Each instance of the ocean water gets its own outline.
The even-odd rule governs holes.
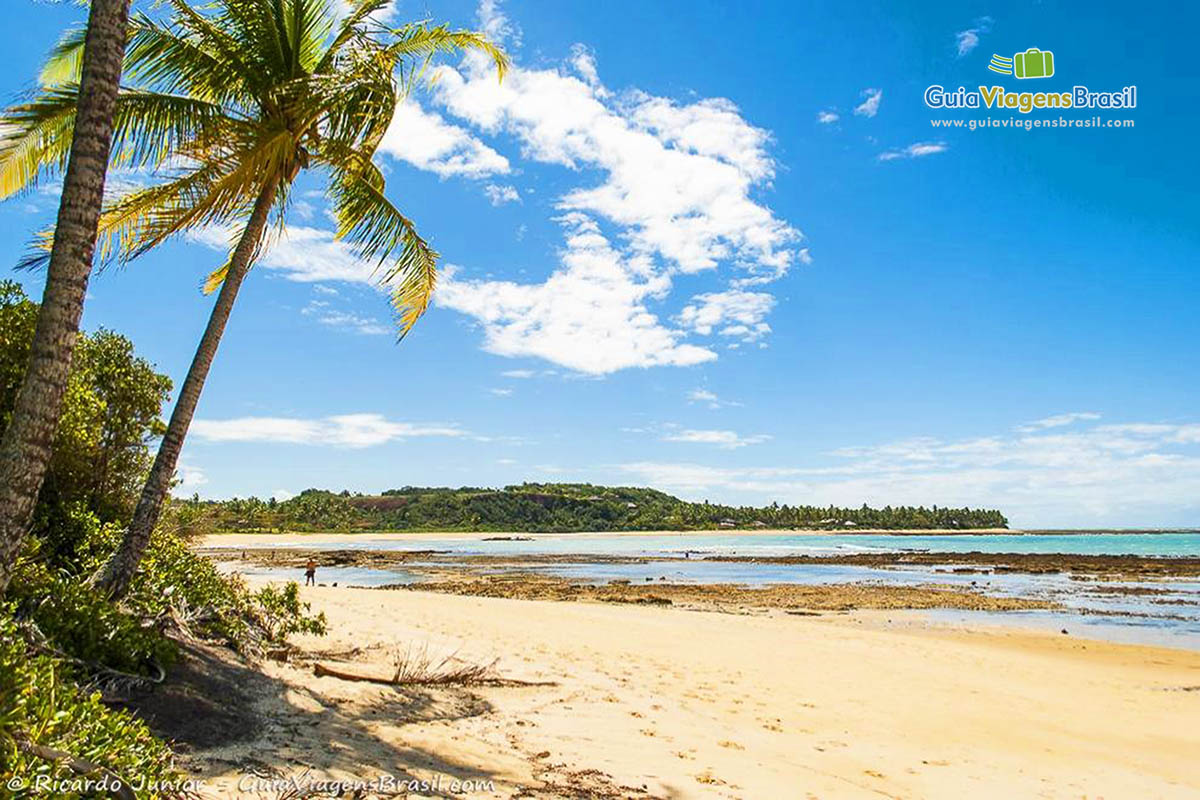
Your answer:
[[[386,550],[436,550],[459,554],[502,555],[536,554],[551,555],[574,554],[622,556],[680,556],[686,551],[696,555],[778,556],[913,551],[920,552],[1055,553],[1131,555],[1175,557],[1200,557],[1200,531],[1148,533],[1080,532],[1069,533],[940,535],[743,533],[630,534],[613,535],[589,533],[512,535],[530,538],[526,541],[487,541],[476,538],[416,538],[404,540],[368,539],[349,541],[334,534],[327,537],[308,536],[290,546],[301,548]]]
[[[936,553],[981,552],[1105,554],[1168,557],[1200,556],[1200,531],[1156,533],[1122,533],[1102,532],[965,535],[728,534],[714,533],[667,535],[541,534],[521,541],[448,538],[349,541],[335,536],[306,538],[289,546],[316,549],[431,551],[461,555],[512,556],[512,562],[481,567],[487,572],[534,571],[596,583],[625,580],[637,583],[725,583],[759,587],[775,584],[827,584],[868,582],[909,585],[927,583],[956,585],[1000,596],[1036,597],[1063,605],[1062,611],[991,613],[955,611],[927,612],[928,619],[947,624],[1006,624],[1072,632],[1096,638],[1200,649],[1200,581],[1175,580],[1150,583],[1077,581],[1067,574],[956,573],[949,567],[908,565],[884,568],[837,564],[764,564],[705,560],[705,556],[731,555],[754,557],[911,551]],[[420,582],[420,575],[399,568],[386,570],[351,567],[320,568],[319,581],[348,587]],[[654,557],[681,557],[686,551],[690,560],[608,563],[566,559],[553,563],[528,563],[523,555]],[[300,571],[246,566],[238,571],[302,580]],[[1151,595],[1122,594],[1110,590],[1121,587],[1167,589]],[[438,554],[432,554],[424,564],[438,565]]]

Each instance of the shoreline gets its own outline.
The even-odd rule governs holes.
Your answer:
[[[642,605],[558,602],[344,588],[302,588],[301,597],[330,618],[328,638],[298,637],[302,652],[293,662],[262,664],[272,689],[252,702],[267,728],[252,741],[190,753],[187,764],[224,797],[233,797],[246,762],[287,775],[349,779],[384,773],[487,778],[498,796],[623,798],[840,797],[1194,796],[1200,787],[1194,764],[1200,733],[1189,721],[1200,714],[1200,653],[1015,630],[952,630],[925,622],[919,612],[889,611],[792,615],[745,615]],[[503,678],[542,684],[523,687],[392,688],[313,675],[316,662],[361,674],[389,674],[395,654],[416,648],[477,665],[493,662]],[[1134,747],[1149,737],[1154,748]],[[354,743],[331,749],[330,740]]]

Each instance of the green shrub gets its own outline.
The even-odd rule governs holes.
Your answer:
[[[269,584],[251,595],[258,623],[271,641],[284,641],[290,634],[299,633],[322,635],[326,634],[326,620],[323,612],[314,617],[308,614],[312,606],[299,600],[299,586],[294,582],[289,582],[281,589]]]
[[[174,659],[177,649],[160,631],[95,592],[79,577],[53,571],[41,564],[26,562],[20,564],[9,591],[18,618],[31,620],[55,648],[95,669],[102,668],[147,675],[154,674],[153,664],[165,669]]]
[[[73,672],[55,658],[32,649],[14,619],[12,604],[0,606],[0,783],[15,797],[50,796],[58,798],[104,797],[108,793],[58,789],[47,793],[28,789],[37,778],[67,779],[80,777],[61,760],[50,760],[29,752],[29,744],[59,751],[101,767],[120,778],[148,784],[178,783],[183,777],[172,763],[172,754],[168,746],[154,737],[142,722],[126,712],[105,707],[96,693],[82,690],[69,682]],[[14,778],[25,782],[25,790],[14,790]],[[98,772],[87,777],[98,780],[105,775]],[[137,791],[138,796],[153,796],[149,791]]]

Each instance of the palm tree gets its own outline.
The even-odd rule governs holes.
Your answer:
[[[47,278],[29,363],[10,423],[0,443],[0,595],[6,590],[32,516],[51,455],[51,447],[71,364],[92,263],[112,141],[114,108],[121,78],[122,54],[125,48],[129,0],[93,0],[82,44],[75,92],[79,102],[60,118],[60,126],[39,131],[41,139],[30,149],[28,137],[20,137],[19,127],[0,136],[0,200],[28,187],[37,174],[66,165],[54,242],[49,257]],[[10,120],[0,120],[1,131]]]
[[[291,185],[303,168],[317,168],[325,177],[338,237],[365,260],[376,263],[378,279],[389,287],[402,338],[425,311],[435,285],[437,256],[403,214],[384,196],[384,176],[372,160],[397,106],[437,53],[474,49],[493,59],[501,77],[509,62],[481,33],[419,23],[392,29],[374,19],[390,0],[353,0],[339,19],[337,0],[216,0],[198,9],[181,0],[166,0],[172,14],[165,23],[140,15],[132,19],[124,67],[133,84],[118,94],[113,164],[168,176],[162,183],[132,192],[108,205],[100,221],[101,255],[132,259],[185,231],[216,227],[233,233],[231,251],[225,263],[208,277],[206,291],[220,290],[129,527],[118,549],[94,581],[115,598],[125,594],[156,524],[207,375],[241,285],[271,235],[281,233]],[[47,91],[25,107],[21,122],[34,150],[40,128],[54,125],[76,101],[76,91],[69,85]],[[70,74],[83,38],[64,41],[52,60],[52,68]]]

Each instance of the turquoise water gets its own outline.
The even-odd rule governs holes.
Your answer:
[[[477,538],[415,538],[401,541],[381,539],[349,541],[332,534],[328,537],[306,537],[290,546],[305,548],[387,550],[436,550],[459,554],[514,555],[525,553],[630,556],[676,556],[688,552],[701,555],[778,556],[910,551],[937,552],[981,552],[1102,554],[1177,557],[1200,556],[1200,531],[1161,533],[1077,533],[952,535],[820,534],[735,534],[701,533],[674,535],[650,534],[533,534],[528,541],[484,541]]]
[[[973,620],[1069,630],[1075,635],[1200,649],[1200,582],[1176,580],[1153,583],[1081,582],[1066,574],[960,573],[931,566],[906,565],[883,568],[836,564],[767,564],[705,560],[705,556],[732,555],[755,557],[909,551],[935,552],[1122,554],[1165,557],[1200,557],[1200,531],[1161,533],[1063,533],[976,535],[723,534],[641,535],[570,534],[534,535],[523,541],[484,541],[478,538],[415,538],[402,541],[380,539],[351,541],[335,536],[306,538],[289,546],[318,549],[433,551],[463,555],[512,556],[512,562],[485,567],[485,571],[536,571],[596,583],[623,580],[639,583],[724,583],[758,587],[781,583],[816,584],[871,582],[894,584],[948,583],[994,595],[1043,598],[1063,605],[1062,611],[983,614],[976,612],[931,612],[931,619],[968,624]],[[365,586],[419,582],[420,576],[400,569],[384,570],[350,567],[322,567],[318,573],[322,583]],[[522,555],[660,557],[686,554],[691,560],[600,562],[564,559],[554,563],[527,563]],[[1169,593],[1144,596],[1102,591],[1120,585],[1168,589]],[[300,571],[250,567],[241,571],[300,580]],[[437,564],[439,555],[434,553],[424,563]]]

